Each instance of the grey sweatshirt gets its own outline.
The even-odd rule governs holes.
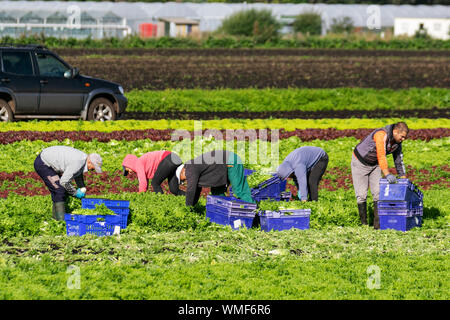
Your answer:
[[[58,174],[62,174],[60,179],[60,183],[67,191],[70,195],[75,195],[76,190],[70,182],[74,178],[79,189],[80,188],[85,187],[82,173],[87,172],[87,154],[74,148],[66,146],[53,146],[44,149],[41,153],[41,158],[44,163],[55,170]]]
[[[289,154],[284,160],[282,164],[278,167],[277,172],[278,176],[283,180],[290,176],[294,172],[298,182],[299,186],[300,196],[301,200],[308,200],[308,193],[307,174],[311,169],[326,153],[322,148],[310,146],[305,146],[296,149]]]

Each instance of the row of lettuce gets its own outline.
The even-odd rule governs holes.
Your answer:
[[[121,170],[107,171],[100,174],[89,172],[84,175],[85,182],[88,187],[88,194],[92,197],[100,196],[110,193],[119,194],[125,192],[138,192],[138,180],[134,172],[124,177]],[[13,193],[25,196],[49,195],[49,191],[41,179],[36,172],[0,172],[0,198],[6,198],[9,194]],[[450,189],[450,165],[445,165],[419,169],[408,165],[406,169],[409,179],[415,183],[421,190],[445,190]],[[353,189],[351,172],[349,167],[328,167],[322,178],[319,190],[335,191],[342,189],[346,190]],[[261,182],[271,177],[270,172],[258,174],[255,178],[255,173],[248,178],[249,187],[254,188]],[[296,196],[298,191],[293,182],[289,180],[287,186],[287,191],[290,191],[293,196]],[[168,184],[166,180],[162,185],[164,192],[169,193]],[[209,189],[205,188],[201,194],[204,198],[209,193]],[[150,192],[153,188],[149,186]],[[394,173],[395,169],[390,169]]]
[[[411,118],[387,117],[386,118],[366,119],[359,119],[355,118],[347,119],[328,118],[324,119],[231,119],[209,120],[173,120],[169,119],[153,120],[124,120],[108,122],[80,121],[27,121],[0,123],[0,132],[14,134],[18,134],[13,131],[47,132],[58,132],[58,135],[63,135],[62,131],[69,132],[76,131],[81,132],[86,131],[105,132],[149,130],[180,130],[195,131],[211,129],[212,130],[242,130],[257,129],[282,130],[287,131],[321,129],[349,130],[366,129],[382,127],[388,124],[403,121],[407,123],[409,128],[413,130],[430,129],[435,129],[439,128],[450,129],[450,118],[444,118],[431,119],[421,118]]]
[[[353,149],[361,140],[354,137],[348,137],[329,140],[323,140],[303,141],[295,135],[291,137],[272,142],[262,140],[246,141],[235,141],[217,140],[207,137],[197,137],[192,140],[188,139],[177,141],[155,141],[148,139],[144,139],[129,141],[124,140],[120,141],[114,140],[108,142],[88,141],[57,140],[46,142],[40,140],[34,141],[24,140],[8,144],[0,144],[0,172],[30,172],[34,171],[33,163],[37,155],[46,147],[57,145],[65,145],[73,147],[88,153],[98,152],[103,158],[103,170],[108,171],[114,171],[121,168],[121,164],[126,154],[133,154],[140,156],[147,152],[158,150],[170,150],[179,154],[184,162],[202,153],[215,149],[226,149],[236,152],[242,159],[247,168],[262,168],[273,169],[293,150],[302,146],[311,145],[323,148],[329,155],[329,167],[349,167]],[[404,140],[403,145],[403,150],[405,164],[417,169],[426,169],[436,166],[447,165],[450,158],[450,137],[428,140]],[[392,157],[388,157],[389,164],[393,167]]]
[[[165,232],[187,230],[204,230],[212,228],[222,228],[208,222],[205,213],[205,197],[194,207],[186,207],[184,197],[167,194],[141,193],[122,193],[120,194],[104,194],[105,198],[111,199],[130,200],[130,207],[129,226],[123,232],[128,233]],[[49,196],[41,196],[27,197],[11,194],[7,199],[0,199],[0,233],[2,237],[49,235],[65,235],[65,222],[51,219],[51,200]],[[320,201],[302,205],[311,209],[310,228],[315,229],[323,229],[333,226],[359,226],[360,224],[354,197],[354,190],[340,190],[334,191],[320,191]],[[450,205],[441,199],[450,197],[450,190],[429,190],[424,193],[423,229],[448,227],[450,220]]]
[[[357,88],[307,89],[292,88],[288,89],[218,89],[212,90],[190,89],[169,89],[160,91],[142,90],[133,90],[125,93],[129,101],[128,111],[153,112],[178,112],[182,111],[211,112],[256,112],[299,111],[374,110],[412,110],[416,109],[427,110],[431,108],[437,108],[446,109],[450,108],[450,93],[448,89],[442,88],[414,88],[398,90],[386,89]]]

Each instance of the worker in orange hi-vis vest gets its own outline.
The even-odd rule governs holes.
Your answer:
[[[396,183],[396,177],[389,172],[388,164],[386,156],[389,154],[393,154],[394,161],[397,173],[401,178],[406,178],[405,167],[403,162],[402,143],[407,137],[409,130],[408,126],[403,121],[375,130],[357,145],[353,152],[351,164],[352,178],[355,191],[360,219],[362,224],[367,224],[367,200],[368,189],[370,188],[374,203],[374,228],[379,230],[379,220],[377,204],[379,197],[379,181],[383,174],[389,183]]]

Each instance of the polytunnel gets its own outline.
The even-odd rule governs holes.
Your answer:
[[[198,21],[200,31],[214,31],[220,26],[223,19],[238,11],[254,8],[271,10],[273,14],[285,27],[281,32],[290,32],[289,26],[298,14],[310,11],[320,13],[322,20],[322,33],[326,33],[334,19],[349,17],[355,27],[373,29],[380,29],[394,27],[394,18],[450,18],[450,6],[436,5],[374,5],[352,4],[275,4],[255,3],[251,4],[241,3],[192,3],[186,2],[180,3],[174,2],[158,3],[126,2],[52,1],[0,1],[0,36],[18,36],[38,31],[48,35],[63,37],[74,37],[81,38],[85,37],[100,38],[108,36],[121,37],[134,33],[138,33],[142,24],[155,24],[162,19],[173,18],[182,18]]]

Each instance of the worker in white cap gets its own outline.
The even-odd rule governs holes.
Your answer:
[[[87,154],[74,148],[66,146],[52,146],[42,150],[35,160],[34,165],[35,170],[42,179],[49,190],[53,201],[53,218],[57,220],[64,220],[65,208],[65,202],[67,194],[80,199],[85,197],[86,191],[83,174],[88,171],[94,171],[97,173],[102,173],[102,159],[100,155],[96,153]],[[75,180],[77,187],[76,189],[70,181]]]

